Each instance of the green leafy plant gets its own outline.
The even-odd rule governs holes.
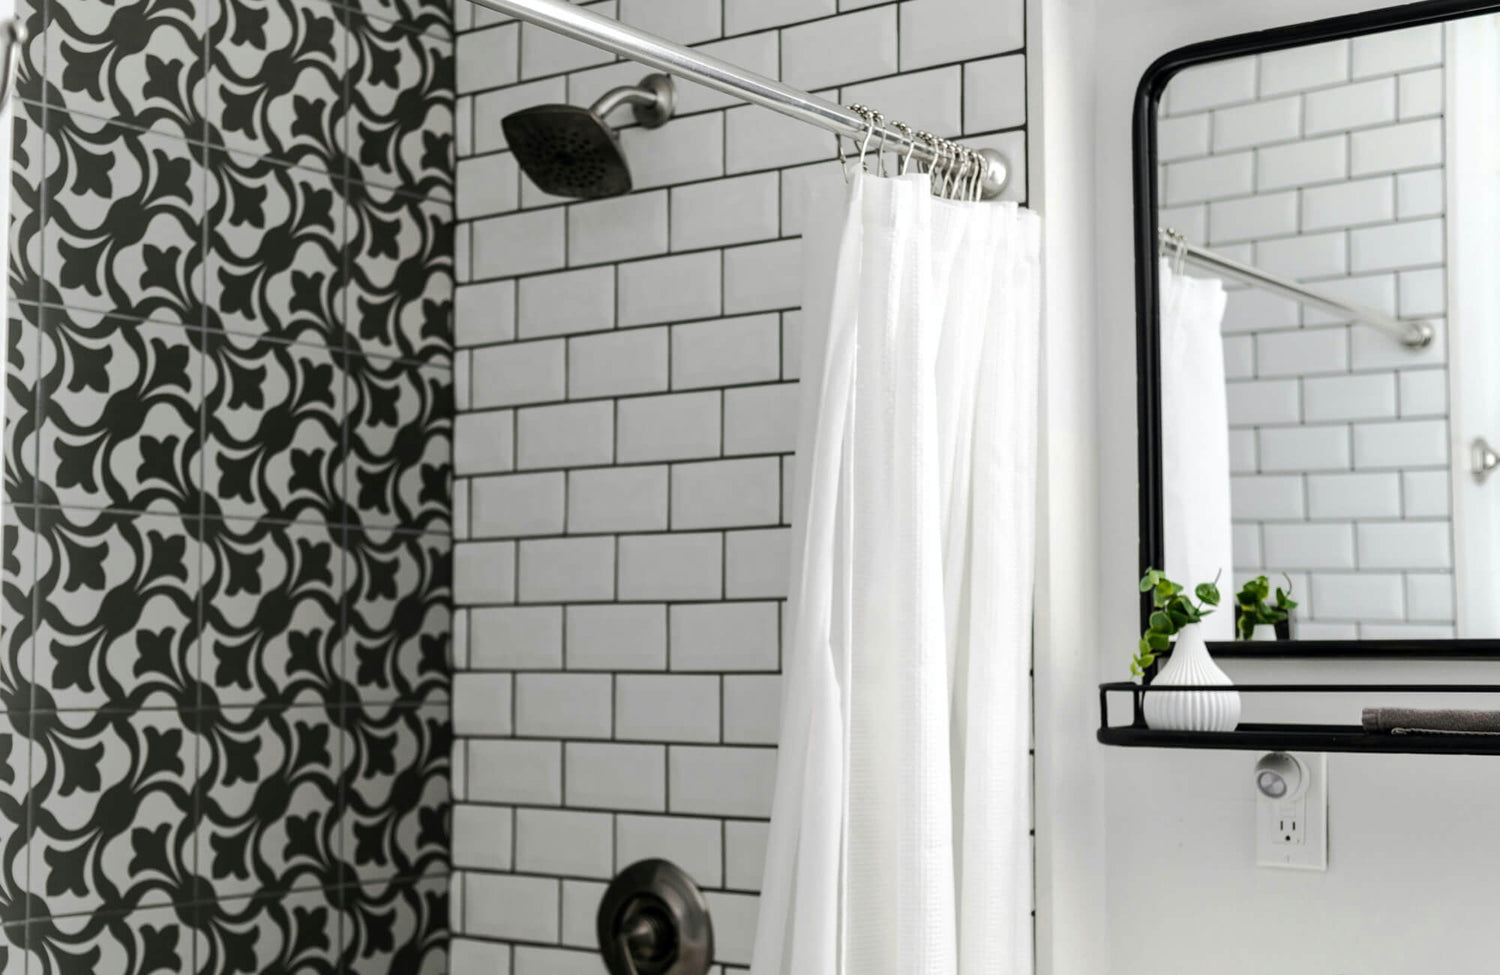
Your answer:
[[[1251,639],[1256,626],[1264,624],[1275,625],[1288,619],[1290,614],[1299,604],[1291,599],[1292,585],[1290,578],[1286,576],[1286,588],[1276,587],[1274,606],[1268,602],[1271,592],[1268,576],[1261,575],[1246,582],[1235,598],[1240,611],[1237,623],[1237,635],[1244,640]]]
[[[1148,619],[1148,626],[1138,643],[1138,652],[1131,664],[1132,675],[1140,676],[1154,662],[1158,654],[1167,650],[1178,632],[1188,625],[1199,623],[1220,604],[1221,596],[1217,586],[1218,576],[1214,581],[1197,585],[1193,591],[1196,601],[1186,595],[1183,586],[1170,580],[1158,569],[1148,569],[1140,582],[1140,592],[1151,594],[1153,610]]]

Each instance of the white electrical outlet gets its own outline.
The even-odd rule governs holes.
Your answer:
[[[1323,754],[1293,756],[1286,753],[1272,753],[1257,761],[1254,780],[1257,809],[1257,866],[1313,870],[1327,870],[1327,756]]]

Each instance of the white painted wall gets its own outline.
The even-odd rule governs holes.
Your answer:
[[[1453,971],[1494,972],[1500,947],[1494,867],[1500,863],[1500,831],[1492,825],[1500,799],[1500,765],[1490,759],[1337,755],[1330,758],[1330,869],[1312,874],[1259,870],[1253,866],[1252,754],[1093,748],[1105,753],[1107,942],[1109,975],[1416,975]],[[1343,0],[1281,0],[1251,4],[1233,0],[1113,0],[1100,6],[1092,61],[1096,96],[1094,268],[1096,272],[1098,377],[1100,670],[1123,677],[1138,625],[1133,583],[1137,571],[1135,398],[1130,120],[1135,86],[1148,65],[1161,54],[1198,40],[1366,9],[1371,5]],[[1280,665],[1277,673],[1379,679],[1374,666]],[[1350,721],[1364,701],[1324,699],[1312,704]],[[1456,675],[1455,664],[1403,669],[1437,681]],[[1253,672],[1240,665],[1231,670],[1242,680]]]
[[[1044,279],[1043,382],[1039,468],[1039,517],[1034,670],[1037,971],[1043,975],[1093,975],[1107,971],[1105,929],[1104,750],[1093,742],[1094,686],[1099,680],[1097,617],[1088,594],[1096,570],[1100,479],[1097,423],[1095,297],[1090,248],[1093,228],[1094,92],[1087,65],[1094,51],[1095,0],[1033,0],[1028,5],[1029,124],[1031,203],[1044,219]]]

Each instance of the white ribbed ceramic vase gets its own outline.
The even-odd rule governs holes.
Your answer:
[[[1143,708],[1147,726],[1154,730],[1208,732],[1233,731],[1239,721],[1241,701],[1238,691],[1197,691],[1145,693]],[[1210,656],[1198,625],[1190,625],[1179,632],[1169,661],[1152,682],[1152,686],[1208,685],[1232,687],[1232,681],[1214,662]]]

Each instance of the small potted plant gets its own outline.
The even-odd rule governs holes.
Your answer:
[[[1268,576],[1262,575],[1246,582],[1235,598],[1239,611],[1236,627],[1238,640],[1273,641],[1277,639],[1275,627],[1289,619],[1291,611],[1297,608],[1299,604],[1291,599],[1292,585],[1290,577],[1285,576],[1286,588],[1276,587],[1274,605],[1268,602],[1271,592]]]
[[[1233,686],[1228,676],[1212,661],[1198,625],[1217,608],[1221,600],[1216,581],[1197,585],[1189,598],[1183,586],[1167,578],[1160,570],[1149,569],[1140,581],[1140,592],[1151,594],[1153,608],[1132,664],[1132,672],[1139,676],[1170,646],[1171,658],[1151,682],[1152,687],[1189,686]],[[1145,693],[1143,707],[1147,725],[1154,730],[1209,732],[1232,731],[1238,723],[1241,706],[1238,691],[1201,691]]]

